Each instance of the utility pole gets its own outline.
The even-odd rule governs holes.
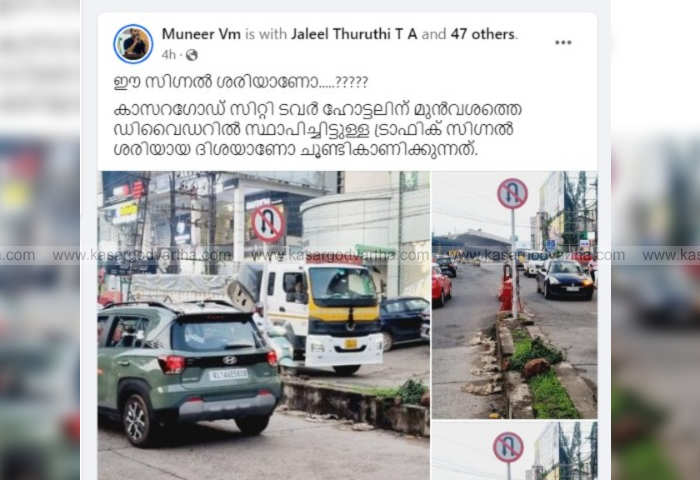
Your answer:
[[[167,273],[175,274],[179,272],[179,263],[176,254],[176,245],[175,238],[177,230],[177,217],[176,212],[177,208],[176,201],[176,172],[169,172],[169,231],[170,235],[169,254],[169,263],[167,269]]]
[[[208,179],[209,214],[208,243],[208,256],[209,254],[207,269],[207,273],[211,275],[216,275],[218,265],[215,257],[216,229],[217,208],[215,186],[217,173],[213,172],[209,172],[207,175]]]

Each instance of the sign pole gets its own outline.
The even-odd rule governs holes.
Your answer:
[[[515,224],[515,209],[522,207],[526,203],[528,196],[528,190],[526,185],[523,181],[516,178],[508,178],[500,183],[497,189],[497,197],[502,206],[511,210],[511,253],[512,257],[511,268],[512,304],[512,315],[514,319],[518,319],[518,300],[517,263]]]
[[[507,463],[507,480],[511,480],[511,464],[509,463]]]
[[[511,247],[512,255],[512,269],[511,273],[512,275],[511,279],[512,283],[512,311],[513,319],[517,321],[518,313],[517,270],[516,247],[515,224],[515,210],[511,208],[511,235],[512,249]]]

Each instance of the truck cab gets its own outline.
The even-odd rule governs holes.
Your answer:
[[[340,374],[352,374],[364,364],[380,364],[383,360],[382,353],[383,349],[377,292],[369,270],[363,266],[343,264],[315,264],[271,263],[264,266],[258,297],[261,313],[269,324],[283,326],[288,332],[287,336],[294,349],[294,360],[307,367],[332,367]]]

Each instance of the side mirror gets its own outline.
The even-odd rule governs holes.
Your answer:
[[[267,334],[271,337],[284,337],[286,334],[286,330],[284,327],[280,326],[274,326],[270,328],[269,328]]]

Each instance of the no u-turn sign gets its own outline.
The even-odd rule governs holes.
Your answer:
[[[511,209],[517,209],[524,205],[528,197],[528,190],[524,182],[516,178],[510,178],[502,181],[497,190],[499,202],[505,207]]]
[[[497,436],[493,444],[493,451],[497,458],[503,462],[510,463],[517,461],[522,456],[524,449],[524,445],[522,439],[517,434],[510,432],[505,432]]]
[[[254,211],[251,217],[252,226],[254,234],[262,241],[268,243],[275,243],[282,237],[285,227],[285,220],[283,215],[279,209],[273,205],[263,205]]]

